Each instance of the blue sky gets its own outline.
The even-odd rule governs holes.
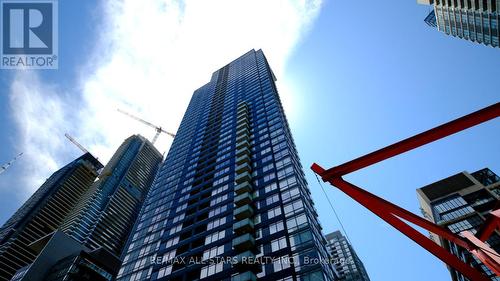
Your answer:
[[[21,131],[28,128],[19,125],[20,120],[16,118],[16,113],[25,111],[29,106],[19,106],[11,101],[13,97],[12,84],[18,73],[11,70],[0,70],[0,126],[2,133],[0,140],[0,160],[2,166],[20,152],[25,153],[0,177],[0,220],[2,224],[18,208],[37,186],[31,183],[42,181],[51,174],[46,172],[41,178],[32,179],[41,175],[40,174],[30,175],[31,170],[27,170],[26,166],[33,163],[32,159],[26,159],[26,155],[35,154],[27,147],[21,145],[26,137]],[[91,22],[98,22],[91,12],[95,7],[96,1],[81,1],[80,6],[69,9],[64,5],[60,5],[59,23],[68,23],[59,25],[59,38],[60,42],[59,55],[61,59],[58,70],[46,71],[36,71],[40,79],[60,89],[72,87],[77,79],[78,75],[78,69],[77,65],[81,65],[86,59],[84,55],[78,55],[87,53],[95,46],[91,43],[94,39]],[[66,148],[63,153],[67,153],[55,167],[59,167],[63,164],[78,156],[79,151],[70,148],[71,154]],[[58,135],[47,128],[47,135],[61,139]],[[44,167],[46,163],[34,163],[34,165]],[[42,131],[44,124],[40,124]],[[36,138],[35,133],[31,137]],[[78,11],[82,8],[84,12]]]
[[[212,72],[251,48],[263,48],[278,77],[278,86],[325,234],[339,228],[309,166],[314,162],[331,167],[499,101],[500,95],[495,83],[499,76],[500,55],[498,50],[446,36],[423,23],[429,8],[410,1],[365,1],[362,5],[351,1],[326,0],[271,4],[260,2],[239,6],[233,2],[215,1],[214,8],[192,3],[141,5],[127,3],[122,6],[113,3],[103,6],[95,1],[59,1],[60,70],[23,73],[0,70],[0,162],[6,162],[20,151],[27,153],[0,177],[0,223],[6,220],[22,203],[39,182],[60,166],[78,155],[79,151],[64,139],[63,132],[70,132],[104,161],[127,135],[138,132],[150,138],[154,132],[115,113],[115,107],[125,108],[167,128],[176,129],[194,89],[207,82]],[[495,120],[349,175],[348,180],[415,213],[419,212],[415,189],[464,170],[472,172],[486,166],[500,174],[498,134],[500,123]],[[373,280],[450,280],[445,266],[437,259],[333,187],[324,185],[345,226],[350,238]],[[225,22],[215,15],[220,12],[231,25],[225,35],[206,32]],[[165,136],[158,145],[160,150],[168,150],[169,140]],[[253,22],[252,12],[259,13],[259,23]],[[154,104],[144,98],[155,98]],[[35,156],[41,153],[42,161]]]

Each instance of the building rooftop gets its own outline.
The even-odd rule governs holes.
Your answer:
[[[459,191],[470,186],[474,185],[474,182],[469,179],[464,173],[459,173],[444,179],[428,185],[421,188],[420,189],[431,201],[435,199],[439,198],[451,193]]]

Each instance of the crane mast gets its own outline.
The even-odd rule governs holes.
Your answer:
[[[21,155],[23,155],[22,151],[21,153],[20,153],[13,158],[12,160],[5,164],[1,167],[0,168],[0,174],[1,174],[7,170]]]
[[[79,143],[70,135],[67,133],[65,133],[65,137],[81,150],[85,153],[89,153],[89,151]]]

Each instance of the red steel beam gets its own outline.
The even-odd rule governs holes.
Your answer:
[[[457,257],[446,250],[402,220],[402,218],[410,222],[423,227],[428,230],[432,229],[435,234],[449,238],[452,241],[473,251],[471,244],[457,236],[451,232],[428,221],[362,189],[340,178],[335,178],[328,181],[359,203],[368,209],[418,244],[427,250],[450,266],[456,269],[469,279],[476,281],[489,281],[490,279],[468,264],[465,263]],[[323,170],[320,166],[316,165],[312,169],[318,173]]]
[[[470,252],[480,260],[498,276],[500,276],[500,258],[494,249],[493,250],[490,246],[479,239],[472,233],[469,231],[464,231],[460,233],[464,238],[473,243],[477,247]]]
[[[480,228],[476,234],[479,240],[484,241],[486,241],[491,235],[494,231],[500,228],[500,209],[497,209],[489,214],[481,228]]]
[[[371,165],[400,154],[461,131],[500,116],[500,102],[492,105],[472,113],[419,134],[396,143],[358,158],[327,170],[321,176],[326,179],[343,176],[344,175]]]
[[[342,178],[335,178],[327,181],[337,187],[367,208],[367,206],[371,206],[370,210],[372,210],[373,206],[378,206],[382,208],[384,212],[388,212],[403,219],[421,227],[446,239],[453,242],[462,247],[468,250],[474,249],[474,245],[465,241],[450,231],[423,218],[386,200],[343,180]],[[312,169],[315,173],[321,175],[325,170],[317,164],[313,164]],[[341,188],[338,184],[349,185],[349,193],[345,191],[345,188]],[[357,198],[367,199],[361,203]]]
[[[476,256],[500,277],[500,260],[497,253],[489,247],[485,248],[483,241],[487,239],[496,228],[500,227],[500,211],[492,212],[491,217],[479,232],[477,237],[469,233],[462,233],[466,239],[459,236],[392,203],[374,195],[342,179],[342,176],[432,142],[456,133],[500,116],[500,102],[490,106],[401,141],[338,166],[326,170],[314,163],[310,169],[322,177],[323,181],[328,182],[338,188],[404,234],[447,264],[460,272],[470,280],[485,281],[490,280],[474,268],[459,259],[406,223],[402,219],[411,222],[464,248]]]

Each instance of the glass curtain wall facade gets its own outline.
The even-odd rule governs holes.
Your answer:
[[[36,253],[29,247],[30,244],[55,231],[61,224],[74,206],[78,203],[94,181],[102,168],[102,164],[90,154],[86,153],[54,173],[47,180],[16,212],[0,229],[0,280],[10,280],[17,270],[33,262],[36,257]]]
[[[36,281],[111,280],[116,276],[121,262],[120,257],[138,214],[161,162],[162,156],[147,139],[139,135],[133,135],[124,141],[101,172],[97,181],[90,183],[88,188],[65,218],[63,223],[59,226],[57,231],[37,242],[38,255],[34,262],[18,271],[15,276],[15,280],[25,281]]]
[[[92,249],[105,248],[116,256],[120,257],[131,230],[161,162],[162,156],[150,141],[139,135],[133,135],[124,141],[104,168],[98,180],[93,185],[79,205],[74,209],[61,226],[61,230],[68,234],[81,243]]]
[[[426,4],[432,4],[434,8],[426,18],[425,21],[428,25],[437,27],[439,31],[443,32],[448,35],[450,35],[471,41],[498,48],[500,46],[499,41],[500,36],[498,27],[499,17],[498,7],[500,6],[500,0],[419,0],[419,3]]]
[[[327,245],[328,250],[331,255],[333,261],[336,269],[339,275],[339,280],[346,281],[370,281],[369,277],[365,268],[362,262],[357,255],[352,246],[346,238],[342,235],[340,231],[336,231],[326,235]]]
[[[447,228],[454,233],[458,234],[462,231],[468,230],[474,233],[481,227],[490,211],[492,211],[499,202],[500,197],[500,178],[490,170],[486,168],[470,174],[466,172],[463,172],[445,179],[421,188],[417,190],[417,196],[420,202],[421,210],[425,218],[437,224]],[[430,233],[432,239],[437,243],[441,245],[452,253],[482,272],[493,280],[500,280],[491,270],[468,252],[454,244],[435,235]],[[500,252],[500,237],[498,233],[494,233],[487,242],[495,251]],[[454,269],[449,267],[453,281],[463,281],[468,280],[460,273]]]
[[[252,50],[214,73],[210,82],[194,92],[175,139],[164,163],[160,169],[149,193],[128,245],[117,280],[232,280],[236,281],[255,280],[336,280],[336,272],[330,264],[306,262],[308,258],[329,259],[317,217],[275,84],[275,79],[262,51]],[[262,262],[248,262],[260,258]],[[275,258],[264,262],[267,257]]]

